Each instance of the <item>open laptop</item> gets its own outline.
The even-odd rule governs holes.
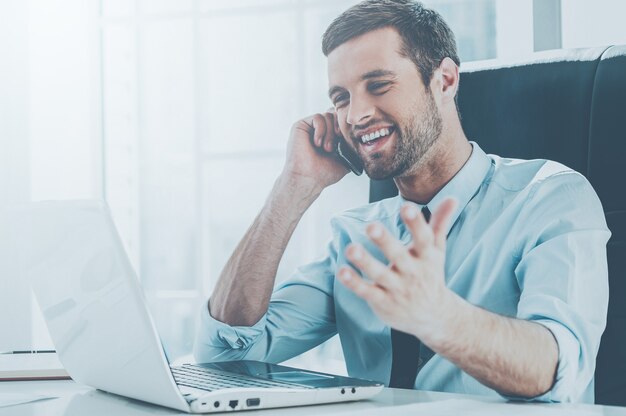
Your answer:
[[[357,400],[373,396],[383,389],[382,383],[308,371],[267,363],[252,361],[215,362],[175,367],[169,365],[137,279],[118,235],[106,204],[101,201],[52,201],[27,204],[15,209],[14,231],[23,275],[30,281],[61,362],[74,380],[105,391],[192,413],[204,413],[293,406]]]

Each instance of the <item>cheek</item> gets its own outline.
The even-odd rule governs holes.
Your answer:
[[[416,99],[415,97],[408,96],[403,99],[396,96],[394,97],[386,97],[380,101],[380,105],[379,108],[385,119],[401,126],[405,125],[409,121],[423,113],[424,109]]]
[[[410,95],[404,96],[396,92],[390,92],[376,99],[376,106],[378,111],[383,118],[392,120],[388,121],[396,121],[404,118],[407,112],[410,112],[410,107],[414,98],[409,96]]]
[[[345,138],[349,138],[350,136],[350,127],[347,122],[347,112],[344,110],[340,110],[337,114],[337,119],[341,135]]]

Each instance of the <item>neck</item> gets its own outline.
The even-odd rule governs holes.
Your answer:
[[[439,138],[427,152],[417,166],[404,176],[393,178],[403,198],[421,205],[427,204],[461,169],[470,157],[473,148],[465,136],[459,123],[454,132],[448,132],[444,130]]]

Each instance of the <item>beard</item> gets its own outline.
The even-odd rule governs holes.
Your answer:
[[[424,113],[412,112],[413,116],[405,123],[397,123],[395,149],[391,150],[391,155],[386,157],[385,153],[381,152],[373,153],[371,157],[363,160],[365,173],[372,179],[381,180],[403,176],[418,168],[423,158],[440,136],[442,129],[442,119],[434,101],[432,94],[428,89],[426,96],[428,101]]]

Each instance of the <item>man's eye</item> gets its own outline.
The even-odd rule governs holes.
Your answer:
[[[369,85],[369,90],[373,92],[379,92],[390,85],[390,83],[388,82],[374,82],[370,84]]]
[[[343,95],[338,95],[334,100],[334,106],[337,108],[339,108],[345,105],[347,101],[347,96],[342,94]]]

